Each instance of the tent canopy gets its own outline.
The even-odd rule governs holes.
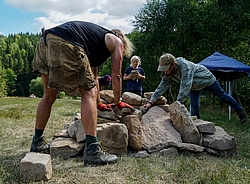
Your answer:
[[[250,66],[244,64],[234,59],[224,55],[218,52],[215,52],[214,54],[206,58],[197,64],[205,65],[204,66],[206,67],[215,75],[217,79],[221,79],[227,81],[227,90],[230,95],[232,95],[232,88],[230,80],[231,81],[233,81],[235,79],[240,78],[244,76],[249,76],[250,74]],[[231,119],[231,108],[229,105],[229,119]]]
[[[218,52],[215,52],[214,54],[206,58],[197,64],[200,64],[205,66],[219,79],[230,81],[234,80],[235,79],[250,75],[250,66],[244,64],[234,59],[224,55]]]

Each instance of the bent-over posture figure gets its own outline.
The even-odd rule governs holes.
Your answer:
[[[102,165],[117,162],[117,156],[107,154],[101,150],[98,142],[96,129],[97,121],[97,98],[99,94],[96,79],[98,71],[98,66],[105,62],[107,58],[111,56],[112,74],[112,86],[114,94],[114,103],[119,109],[126,108],[134,109],[130,105],[120,101],[122,81],[121,70],[122,66],[123,56],[130,57],[133,50],[133,45],[123,33],[119,29],[108,30],[98,25],[89,22],[77,21],[70,21],[44,31],[42,36],[38,43],[34,58],[33,71],[41,74],[44,90],[44,95],[37,108],[36,117],[35,130],[30,151],[33,152],[44,152],[48,153],[50,150],[49,145],[45,142],[43,133],[51,113],[51,108],[57,97],[58,91],[65,91],[68,95],[77,96],[80,92],[81,98],[81,118],[86,134],[86,141],[84,157],[84,165]]]
[[[232,107],[238,115],[242,125],[247,122],[247,118],[244,110],[233,97],[226,93],[221,87],[215,77],[205,66],[191,62],[181,57],[175,58],[172,54],[166,53],[160,57],[159,62],[158,71],[162,71],[162,78],[160,83],[154,92],[151,98],[145,106],[144,105],[146,112],[157,100],[170,86],[172,81],[176,82],[180,84],[179,92],[177,98],[180,103],[184,103],[189,94],[190,97],[190,112],[192,116],[197,116],[200,120],[200,96],[201,90],[205,90],[210,92],[218,97]]]

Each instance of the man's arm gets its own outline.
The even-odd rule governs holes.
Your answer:
[[[123,56],[124,48],[122,40],[121,40],[116,36],[110,33],[107,33],[105,37],[105,42],[107,46],[107,47],[111,53],[111,58],[112,76],[112,85],[114,96],[114,103],[117,104],[120,102],[121,93],[122,87],[122,76],[121,72],[122,66]]]
[[[146,113],[146,111],[148,111],[153,105],[161,95],[163,95],[166,91],[167,90],[168,90],[171,84],[171,79],[168,77],[162,77],[162,79],[160,83],[156,89],[155,90],[149,101],[145,104],[141,110],[144,112],[142,113]]]
[[[121,99],[122,85],[122,72],[121,74],[122,65],[124,50],[124,46],[122,40],[116,36],[110,33],[107,33],[105,37],[105,42],[107,46],[107,47],[111,53],[111,57],[112,77],[112,85],[114,96],[114,102],[117,108],[121,109],[126,108],[130,108],[133,112],[135,109],[135,108],[128,104],[124,102],[121,102],[120,97]]]

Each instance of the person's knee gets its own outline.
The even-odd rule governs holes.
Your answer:
[[[46,90],[46,92],[44,92],[43,100],[44,98],[48,103],[53,104],[57,98],[57,96],[58,92],[56,90],[50,89],[48,90]]]
[[[82,98],[87,96],[91,98],[96,98],[97,96],[98,90],[97,86],[94,86],[94,87],[88,90],[86,90],[82,87],[81,86],[79,90]]]

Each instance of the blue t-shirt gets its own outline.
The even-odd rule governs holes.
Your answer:
[[[129,91],[134,91],[132,90],[139,91],[143,91],[142,84],[142,79],[138,79],[132,80],[133,79],[128,79],[127,81],[126,90]],[[144,77],[145,75],[145,74],[144,70],[140,67],[136,68],[136,69],[132,67],[127,67],[125,71],[125,74],[129,75],[130,74],[132,70],[137,70],[139,74],[143,75]]]

